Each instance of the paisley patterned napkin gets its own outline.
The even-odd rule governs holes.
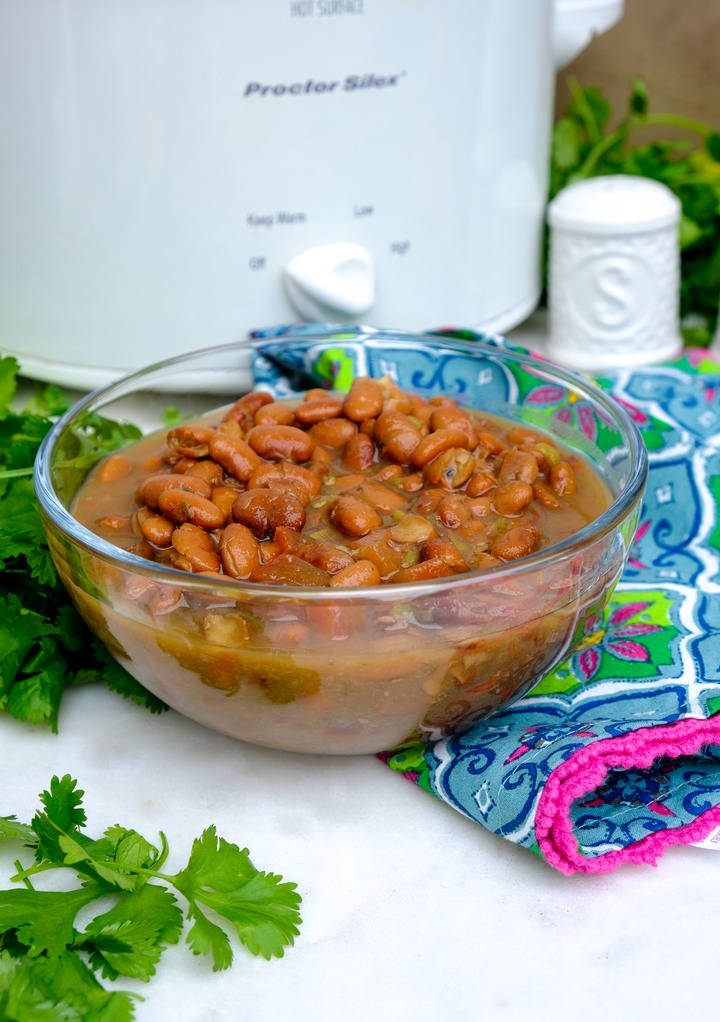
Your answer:
[[[627,568],[602,618],[589,622],[581,647],[514,706],[460,736],[382,756],[388,765],[491,831],[538,854],[562,873],[607,871],[625,862],[654,863],[670,844],[697,842],[720,826],[720,366],[702,352],[689,350],[678,362],[618,373],[595,381],[629,409],[647,444],[651,470],[640,524]]]
[[[585,638],[576,652],[512,707],[456,737],[388,752],[380,757],[387,765],[494,833],[536,852],[561,873],[606,871],[628,862],[653,864],[670,844],[698,842],[720,826],[720,366],[705,352],[689,350],[676,362],[620,372],[595,380],[629,410],[649,449],[650,471],[641,520],[630,559],[608,607],[599,618],[587,621]],[[569,412],[550,387],[540,387],[528,399],[544,404],[549,412],[557,400],[559,420]],[[257,332],[256,337],[319,332],[328,326],[306,325]],[[598,422],[578,407],[573,421],[592,438]],[[467,331],[449,332],[466,339],[484,339]]]

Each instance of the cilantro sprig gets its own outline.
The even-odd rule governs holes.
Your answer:
[[[46,542],[33,485],[33,464],[41,443],[57,417],[69,407],[67,398],[56,386],[41,386],[20,411],[15,408],[19,366],[13,357],[0,357],[0,650],[0,709],[18,719],[47,726],[57,732],[60,703],[67,687],[103,680],[110,688],[157,713],[164,705],[139,685],[108,653],[80,618],[57,575]],[[110,451],[138,435],[136,427],[94,415],[85,425],[84,447],[76,453],[79,471],[86,469],[89,452]]]
[[[712,339],[717,321],[720,296],[720,131],[697,120],[673,113],[651,111],[648,91],[642,78],[632,81],[626,112],[615,124],[610,105],[600,90],[594,87],[582,88],[574,78],[567,83],[571,98],[568,108],[555,124],[553,134],[550,192],[551,200],[566,184],[592,177],[613,174],[637,175],[660,181],[672,190],[681,202],[680,249],[681,256],[680,311],[685,344],[707,346]]]
[[[299,932],[301,899],[295,884],[255,868],[247,851],[217,835],[215,826],[208,826],[192,844],[187,866],[173,874],[163,871],[170,850],[162,832],[157,847],[135,830],[115,824],[94,840],[85,833],[86,816],[76,779],[53,776],[49,789],[40,794],[41,807],[28,825],[11,816],[0,817],[0,840],[19,842],[33,858],[27,867],[16,861],[17,873],[10,879],[21,886],[0,891],[0,1018],[13,1022],[41,1019],[51,1022],[123,1022],[134,1019],[135,993],[107,988],[100,980],[116,981],[120,976],[149,982],[167,945],[178,943],[187,923],[186,940],[194,954],[210,956],[213,971],[226,969],[233,963],[232,935],[252,954],[269,959],[282,956]],[[57,869],[74,871],[80,885],[64,891],[36,889],[32,881]],[[100,899],[103,908],[81,927],[77,917]]]

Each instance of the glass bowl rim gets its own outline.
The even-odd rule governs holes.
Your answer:
[[[639,431],[626,409],[583,375],[489,335],[476,334],[477,339],[467,340],[450,332],[419,332],[357,327],[336,327],[312,333],[302,332],[254,338],[200,348],[149,364],[127,373],[79,398],[53,425],[41,442],[34,464],[33,479],[37,500],[46,517],[75,545],[125,571],[177,585],[181,582],[184,589],[206,591],[237,599],[239,593],[294,602],[363,599],[403,600],[482,582],[496,583],[507,577],[515,579],[563,560],[615,530],[643,495],[648,473],[648,453]],[[262,354],[263,345],[292,347],[300,341],[305,344],[338,338],[342,334],[353,342],[387,337],[401,345],[449,346],[465,354],[481,352],[505,360],[521,362],[566,385],[579,390],[601,406],[625,439],[631,458],[631,473],[623,489],[600,516],[566,539],[515,561],[426,581],[337,588],[275,585],[230,579],[209,578],[150,561],[113,545],[81,525],[61,503],[50,478],[50,465],[55,446],[66,428],[83,413],[94,408],[102,415],[102,405],[137,392],[133,385],[159,372],[204,357],[245,349]]]

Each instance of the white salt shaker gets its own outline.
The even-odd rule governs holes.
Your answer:
[[[572,368],[589,371],[638,366],[677,357],[683,346],[679,322],[679,292],[680,270],[679,239],[680,201],[661,183],[641,177],[615,175],[585,180],[569,185],[554,198],[547,209],[550,232],[548,291],[549,330],[547,356]]]

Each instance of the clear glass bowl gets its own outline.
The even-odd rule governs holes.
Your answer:
[[[64,584],[85,620],[114,656],[141,684],[181,713],[217,731],[263,746],[307,753],[340,754],[377,753],[411,741],[434,739],[465,729],[521,697],[581,641],[585,619],[601,611],[622,572],[636,528],[648,467],[643,441],[626,412],[590,381],[495,341],[463,341],[447,335],[410,335],[392,331],[363,330],[289,337],[262,343],[260,356],[247,342],[198,351],[136,372],[78,402],[47,435],[36,461],[35,483],[50,549]],[[98,455],[86,428],[94,415],[137,423],[145,433],[162,429],[168,405],[189,418],[228,404],[254,385],[272,384],[279,394],[292,391],[292,377],[277,376],[277,359],[300,370],[333,377],[338,389],[346,389],[354,374],[392,375],[402,388],[428,397],[448,393],[463,403],[545,431],[594,464],[613,494],[612,504],[600,517],[570,538],[517,562],[428,582],[347,589],[284,587],[211,579],[147,561],[109,544],[78,524],[70,510],[75,492]]]

